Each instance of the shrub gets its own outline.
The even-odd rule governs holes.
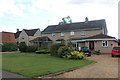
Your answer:
[[[61,43],[55,43],[57,44],[53,44],[50,49],[51,56],[58,56],[56,57],[60,56],[58,54],[58,50],[61,46],[65,46],[65,44]]]
[[[81,52],[76,51],[72,51],[72,52],[64,56],[63,57],[63,58],[72,59],[83,59],[85,57],[83,53]]]
[[[36,46],[27,46],[27,52],[34,52],[38,49],[37,48]]]
[[[40,49],[42,50],[37,50],[36,53],[39,54],[46,54],[50,53],[50,50],[48,49]]]
[[[26,52],[27,50],[27,45],[24,43],[20,43],[19,46],[19,50],[22,52]]]
[[[94,50],[94,54],[100,55],[101,54],[100,50]]]
[[[3,52],[8,51],[17,51],[18,46],[17,45],[16,43],[3,43],[2,46],[2,50]]]
[[[58,50],[58,56],[61,57],[62,57],[68,54],[72,51],[73,51],[73,48],[69,46],[62,46],[64,47],[60,47]]]

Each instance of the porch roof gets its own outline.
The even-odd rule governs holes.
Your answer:
[[[55,41],[66,41],[64,39],[60,38]]]
[[[114,37],[102,34],[98,34],[93,36],[82,38],[73,38],[70,40],[75,41],[92,41],[105,40],[115,40],[116,42],[116,38]]]
[[[31,42],[47,42],[52,41],[49,37],[45,36],[41,36],[43,37],[38,37],[30,41]]]

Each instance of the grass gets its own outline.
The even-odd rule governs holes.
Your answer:
[[[60,58],[58,58],[51,56],[48,54],[43,54],[27,53],[19,53],[15,54],[2,54],[2,69],[5,70],[16,73],[20,74],[27,77],[36,77],[48,74],[57,72],[70,69],[73,68],[75,68],[87,65],[94,62],[95,61],[84,60],[86,59],[80,60],[72,60]]]

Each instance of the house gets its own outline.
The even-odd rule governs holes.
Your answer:
[[[45,36],[40,36],[42,37],[38,37],[30,41],[31,44],[34,45],[38,46],[39,47],[46,48],[51,46],[52,45],[52,41],[49,37]]]
[[[86,17],[84,22],[80,22],[65,24],[55,25],[51,25],[46,28],[42,31],[42,36],[46,36],[50,38],[53,42],[54,43],[58,43],[62,41],[68,42],[71,41],[76,49],[80,49],[82,47],[87,47],[92,50],[99,50],[103,53],[110,53],[113,47],[113,46],[117,45],[117,41],[116,41],[115,37],[108,36],[107,33],[108,32],[107,29],[105,19],[98,20],[94,20],[90,21]]]
[[[0,32],[0,43],[16,43],[16,42],[15,38],[14,33],[10,32],[6,32],[2,31],[4,32]]]
[[[26,30],[28,29],[24,29],[21,31],[20,32],[18,28],[17,31],[15,34],[15,38],[18,44],[19,43],[25,43],[26,45],[30,45],[32,44],[28,41],[30,41],[34,39],[41,36],[41,32],[40,29],[32,29]]]

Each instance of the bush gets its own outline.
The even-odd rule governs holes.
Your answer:
[[[34,52],[38,49],[37,48],[36,46],[27,46],[27,52]]]
[[[27,50],[27,45],[24,43],[20,43],[19,46],[19,50],[22,52],[26,52]]]
[[[68,54],[72,51],[73,51],[73,47],[67,46],[62,46],[64,47],[60,47],[58,50],[58,56],[61,57],[62,57]]]
[[[18,47],[16,43],[3,43],[2,46],[2,50],[3,52],[10,51],[17,51]]]
[[[58,54],[58,50],[61,46],[65,46],[65,44],[63,43],[55,43],[57,44],[53,44],[50,49],[51,56],[58,56],[56,57],[60,56]]]
[[[40,49],[42,50],[37,50],[36,53],[39,54],[46,54],[50,53],[50,50],[48,49]]]
[[[94,53],[98,55],[102,54],[101,53],[100,50],[94,50]]]
[[[76,51],[72,51],[72,52],[64,56],[63,57],[63,58],[72,59],[82,59],[86,56],[81,52]]]

